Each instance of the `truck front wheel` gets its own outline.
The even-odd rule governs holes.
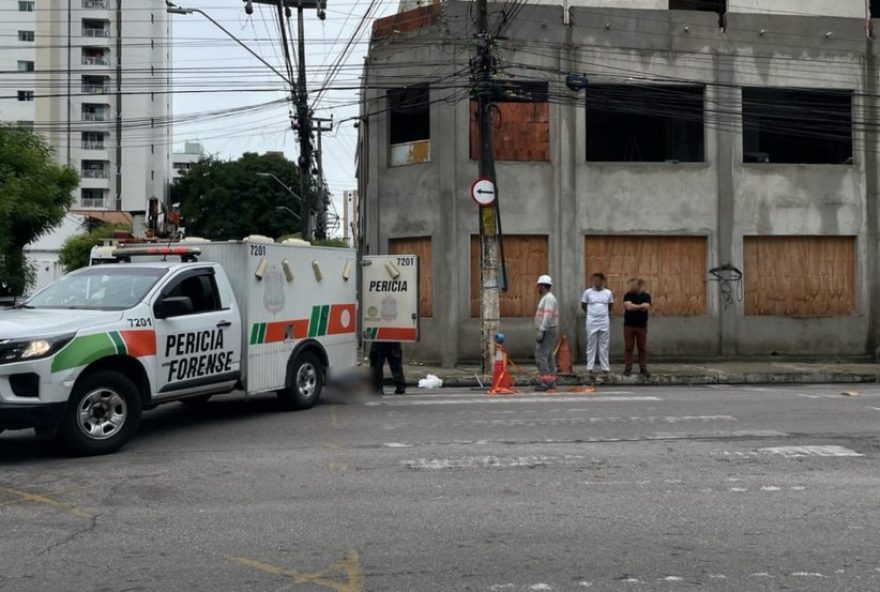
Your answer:
[[[288,406],[294,409],[309,409],[318,401],[323,387],[324,375],[323,365],[315,353],[307,351],[297,355],[292,364],[289,386],[279,393],[281,400]]]
[[[134,384],[122,374],[112,371],[102,370],[82,377],[74,387],[59,432],[59,438],[70,453],[82,456],[100,455],[115,452],[131,439],[137,430],[141,419],[142,403],[140,395]]]

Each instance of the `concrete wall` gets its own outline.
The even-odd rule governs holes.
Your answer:
[[[498,162],[499,193],[505,234],[549,234],[549,272],[556,279],[564,332],[583,350],[583,317],[578,304],[584,285],[584,236],[596,234],[682,234],[708,237],[706,269],[728,262],[742,268],[744,235],[857,235],[857,302],[853,316],[820,318],[745,317],[741,303],[724,306],[715,283],[707,286],[707,314],[696,317],[657,317],[651,320],[651,349],[655,355],[670,358],[770,355],[862,355],[876,348],[877,252],[877,140],[864,125],[855,125],[853,165],[819,165],[743,164],[740,86],[835,88],[856,91],[854,118],[857,122],[875,114],[878,72],[873,46],[865,41],[863,19],[746,14],[747,4],[756,11],[772,4],[737,2],[743,13],[729,13],[725,32],[713,13],[652,10],[570,8],[570,25],[564,25],[562,7],[528,5],[505,31],[504,52],[508,76],[549,82],[553,99],[550,108],[551,162]],[[465,91],[447,88],[451,75],[467,65],[468,48],[448,41],[471,19],[465,3],[444,3],[445,36],[436,29],[413,32],[401,43],[374,44],[365,69],[368,87],[444,79],[431,88],[431,162],[388,169],[388,129],[383,90],[367,90],[363,113],[375,113],[362,127],[360,192],[364,203],[365,242],[370,253],[387,252],[388,239],[431,235],[433,242],[434,318],[424,323],[423,342],[411,348],[410,356],[447,363],[478,357],[479,320],[469,318],[469,240],[478,230],[477,210],[466,193],[478,170],[469,157],[469,107]],[[701,163],[587,163],[584,99],[563,87],[565,71],[586,72],[592,83],[687,82],[706,85],[705,161]],[[531,319],[504,319],[502,325],[514,356],[529,356],[532,349]],[[622,354],[620,318],[613,321],[612,354]],[[413,78],[412,61],[430,63],[420,78]],[[771,5],[782,11],[788,4],[777,1]],[[466,75],[454,80],[466,85]]]

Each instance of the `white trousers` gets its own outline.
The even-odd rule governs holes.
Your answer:
[[[610,371],[609,359],[610,327],[606,327],[601,329],[597,328],[591,329],[587,328],[587,370],[592,371],[595,365],[596,355],[598,349],[599,365],[603,371]]]

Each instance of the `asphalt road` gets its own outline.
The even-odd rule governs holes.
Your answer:
[[[498,399],[467,391],[445,391],[376,400],[339,397],[306,413],[281,413],[271,398],[221,397],[196,410],[173,404],[147,414],[139,437],[117,455],[87,459],[65,459],[24,431],[0,435],[0,585],[1,591],[338,591],[577,591],[581,590],[668,591],[880,591],[880,387],[859,387],[860,397],[842,396],[836,387],[603,389],[597,395],[528,395]]]

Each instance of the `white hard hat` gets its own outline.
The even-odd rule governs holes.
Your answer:
[[[538,286],[539,285],[545,285],[552,286],[553,282],[550,276],[545,274],[540,276],[537,281]]]

